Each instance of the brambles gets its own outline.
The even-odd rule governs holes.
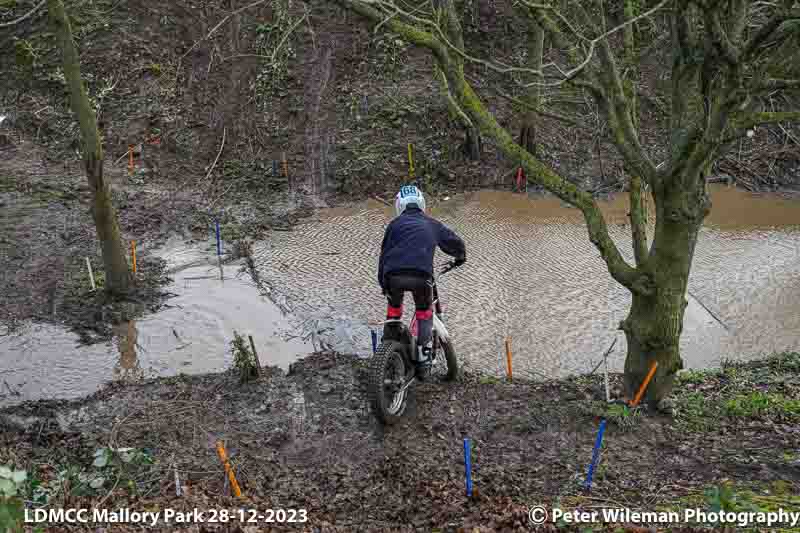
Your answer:
[[[27,68],[32,68],[39,60],[41,56],[41,50],[37,47],[29,39],[20,39],[15,37],[14,42],[16,63],[18,67]]]
[[[407,47],[407,43],[394,34],[390,33],[378,35],[373,42],[376,52],[376,64],[378,73],[378,77],[384,77],[394,79],[401,69],[405,58],[404,53]]]
[[[284,96],[288,95],[287,82],[289,75],[289,64],[297,55],[291,35],[300,19],[291,15],[292,0],[275,0],[272,4],[273,11],[272,22],[256,25],[256,52],[261,58],[261,68],[256,78],[255,85],[255,91],[261,110],[268,110],[271,98],[278,96]]]

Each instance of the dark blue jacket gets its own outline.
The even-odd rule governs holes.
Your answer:
[[[385,287],[385,276],[393,271],[402,270],[415,270],[433,276],[433,262],[435,250],[437,246],[445,253],[456,258],[465,258],[465,244],[461,238],[439,221],[427,216],[418,208],[410,206],[388,225],[382,242],[378,273],[378,280],[381,287]]]

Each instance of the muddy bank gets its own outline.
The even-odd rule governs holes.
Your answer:
[[[536,383],[516,380],[513,384],[467,374],[456,383],[420,385],[410,416],[399,426],[383,429],[375,423],[365,403],[365,362],[356,357],[319,353],[295,363],[287,373],[270,368],[260,380],[241,386],[233,373],[158,379],[135,385],[111,385],[91,397],[77,401],[31,403],[0,411],[0,462],[31,470],[32,483],[25,487],[30,506],[58,507],[62,504],[148,510],[198,507],[307,508],[309,523],[284,529],[325,530],[449,530],[478,527],[482,531],[527,530],[527,508],[538,504],[568,508],[628,507],[649,510],[713,506],[704,489],[729,482],[740,503],[766,508],[800,504],[800,354],[785,354],[762,361],[724,366],[721,370],[683,372],[668,414],[605,407],[600,376]],[[608,420],[605,443],[590,495],[581,489],[600,415]],[[224,440],[246,500],[238,503],[230,494],[213,445]],[[92,467],[98,448],[132,448],[136,458]],[[471,438],[475,497],[464,496],[463,437]],[[612,394],[617,395],[620,376],[613,375]],[[88,483],[101,477],[101,486],[93,490]],[[176,470],[182,495],[176,496]],[[113,531],[134,531],[117,525]]]
[[[0,154],[4,169],[0,179],[0,208],[3,212],[0,236],[0,253],[4,267],[0,279],[0,322],[6,334],[32,321],[63,326],[77,333],[85,344],[109,341],[115,326],[161,309],[172,294],[165,287],[171,281],[166,262],[157,254],[171,236],[202,249],[214,249],[214,220],[220,221],[225,254],[229,259],[236,259],[242,239],[259,237],[267,229],[285,229],[310,212],[301,199],[293,200],[286,195],[252,196],[247,190],[233,189],[223,196],[204,187],[199,170],[164,180],[138,174],[131,176],[107,157],[106,177],[111,183],[126,249],[135,241],[137,260],[136,281],[132,295],[124,302],[110,300],[105,296],[101,254],[90,210],[90,194],[81,163],[73,158],[53,159],[47,148],[29,140],[3,148]],[[91,261],[98,290],[92,291],[85,258]],[[210,198],[225,199],[225,206],[209,206]]]

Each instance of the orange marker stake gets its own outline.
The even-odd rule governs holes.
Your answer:
[[[512,381],[513,377],[512,368],[511,338],[507,337],[505,345],[506,345],[507,369],[508,381]]]
[[[132,239],[131,243],[132,263],[133,273],[136,274],[137,272],[136,249],[136,241]]]
[[[282,155],[283,170],[284,176],[288,178],[289,175],[288,170],[288,163],[285,152],[283,152]]]
[[[129,145],[129,163],[128,168],[129,172],[133,173],[134,166],[133,153],[134,145]]]
[[[657,361],[654,361],[649,371],[636,395],[634,399],[630,404],[630,407],[636,407],[639,403],[649,383],[655,374],[658,363]]]
[[[241,499],[242,495],[240,488],[236,479],[233,471],[228,460],[226,452],[222,441],[217,441],[217,451],[221,461],[222,461],[232,487],[235,496]]]

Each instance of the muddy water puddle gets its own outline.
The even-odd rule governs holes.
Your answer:
[[[219,267],[210,242],[205,249],[175,241],[154,253],[168,260],[174,295],[166,310],[117,326],[113,342],[79,347],[76,336],[54,325],[28,324],[13,334],[0,337],[0,406],[38,398],[71,398],[91,393],[108,380],[136,380],[152,376],[219,371],[229,367],[232,331],[253,335],[262,364],[286,366],[299,356],[319,347],[366,355],[371,351],[370,322],[381,321],[386,309],[375,280],[378,254],[385,225],[392,218],[392,210],[372,200],[351,208],[320,211],[314,218],[290,232],[276,231],[254,246],[254,260],[270,299],[263,297],[239,263]],[[627,314],[629,295],[611,279],[597,251],[590,245],[581,214],[555,199],[486,191],[458,196],[435,207],[432,213],[464,236],[468,250],[468,265],[439,279],[448,324],[461,360],[474,368],[498,375],[505,371],[504,341],[510,336],[515,374],[536,377],[553,377],[591,370],[616,338],[617,342],[608,362],[614,370],[622,369],[626,342],[616,326]],[[724,359],[743,359],[779,350],[800,349],[800,202],[768,196],[755,196],[735,189],[713,187],[714,208],[700,235],[690,283],[682,346],[687,367],[716,366]],[[611,235],[630,261],[631,257],[626,196],[602,203]]]
[[[483,371],[499,374],[505,371],[504,341],[511,337],[514,372],[534,376],[558,376],[591,370],[616,337],[617,342],[608,361],[613,369],[622,370],[626,339],[616,328],[627,313],[630,296],[611,279],[596,249],[590,244],[580,211],[563,206],[559,200],[485,191],[454,198],[435,207],[432,213],[459,233],[467,242],[468,264],[440,279],[447,323],[456,340],[456,347],[461,359]],[[682,346],[686,367],[716,366],[724,359],[742,359],[778,350],[800,348],[800,202],[772,196],[756,196],[720,185],[711,189],[714,207],[700,235],[690,283]],[[307,309],[327,308],[329,315],[345,316],[364,334],[352,336],[360,351],[369,351],[368,322],[381,320],[386,310],[375,279],[379,251],[384,228],[392,216],[392,209],[372,201],[347,209],[324,213],[290,233],[276,232],[255,248],[255,258],[262,278],[267,279],[291,301],[302,302]],[[627,196],[601,203],[613,238],[630,262],[630,228],[627,222]],[[437,262],[447,259],[437,253]]]
[[[262,364],[286,367],[299,356],[308,352],[311,346],[297,339],[291,339],[292,324],[272,302],[259,295],[248,274],[242,272],[240,263],[224,265],[221,273],[216,257],[196,247],[181,245],[176,241],[156,253],[167,260],[173,282],[166,290],[177,295],[167,301],[168,306],[163,310],[138,320],[116,325],[112,342],[79,347],[77,335],[58,327],[42,324],[27,324],[11,335],[0,338],[0,405],[42,398],[72,398],[91,393],[110,380],[137,380],[148,377],[192,373],[216,372],[231,367],[230,343],[234,330],[244,335],[252,335]]]

